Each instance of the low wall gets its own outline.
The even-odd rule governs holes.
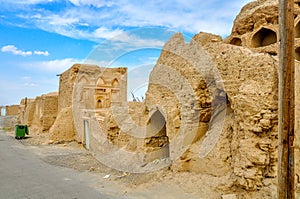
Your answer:
[[[18,122],[18,116],[0,116],[0,129],[13,129]]]
[[[6,106],[6,116],[14,116],[19,114],[20,110],[20,106],[18,105],[9,105],[11,106]]]

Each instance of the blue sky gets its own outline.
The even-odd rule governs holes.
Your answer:
[[[200,31],[213,33],[225,37],[230,34],[234,18],[240,10],[249,0],[234,0],[230,1],[212,0],[205,1],[201,0],[157,0],[151,1],[121,0],[11,0],[0,0],[1,5],[0,16],[0,105],[18,104],[22,98],[27,97],[31,98],[46,93],[58,90],[58,79],[56,75],[61,73],[76,63],[88,63],[93,62],[103,66],[127,66],[129,71],[129,91],[135,91],[146,85],[147,77],[160,53],[163,44],[176,32],[181,32],[185,34],[187,40]]]

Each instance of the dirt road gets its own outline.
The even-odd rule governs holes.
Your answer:
[[[208,176],[201,176],[189,173],[174,173],[166,169],[152,173],[134,174],[115,170],[105,166],[95,159],[93,155],[76,143],[56,144],[47,144],[45,135],[30,135],[29,138],[21,140],[15,140],[13,136],[13,132],[7,133],[0,131],[0,199],[31,198],[29,199],[54,198],[79,199],[83,198],[116,199],[168,199],[187,198],[191,199],[218,198],[220,195],[216,193],[211,189],[212,185],[204,181]]]

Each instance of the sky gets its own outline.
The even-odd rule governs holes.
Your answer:
[[[234,19],[242,7],[252,0],[233,0],[229,1],[219,0],[156,0],[150,1],[140,0],[29,0],[0,0],[1,7],[0,18],[0,105],[19,104],[22,97],[34,98],[46,93],[58,91],[59,79],[57,75],[62,73],[76,63],[94,63],[104,67],[113,67],[124,66],[128,67],[128,93],[135,91],[140,98],[147,87],[147,78],[157,59],[164,44],[171,36],[177,32],[183,33],[187,42],[194,35],[200,32],[207,32],[220,35],[224,38],[230,34]]]

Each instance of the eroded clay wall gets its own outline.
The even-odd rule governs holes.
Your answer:
[[[263,187],[263,179],[268,178],[275,178],[277,174],[277,150],[278,120],[277,116],[278,106],[278,84],[277,75],[278,61],[271,56],[266,54],[258,54],[247,49],[225,44],[211,44],[206,47],[212,58],[216,64],[224,82],[224,84],[230,105],[230,111],[233,122],[230,129],[232,138],[230,146],[232,159],[231,165],[238,184],[247,190],[255,190]]]
[[[29,99],[25,98],[21,100],[20,107],[20,112],[19,117],[20,123],[28,125],[30,127],[34,127],[39,132],[41,132],[48,131],[56,119],[58,107],[58,93],[54,93],[44,94],[44,95],[36,97],[35,99]]]
[[[229,176],[227,189],[231,191],[231,186],[241,187],[245,190],[259,190],[265,187],[265,179],[271,179],[272,183],[276,183],[277,167],[277,125],[278,121],[277,117],[278,103],[277,95],[278,91],[277,72],[278,63],[277,59],[267,54],[254,52],[247,48],[215,42],[201,42],[201,37],[195,36],[190,44],[185,44],[180,35],[175,35],[165,46],[161,56],[151,74],[149,87],[146,98],[146,105],[150,112],[155,103],[163,107],[167,124],[167,132],[170,137],[171,146],[176,134],[176,128],[173,121],[179,116],[178,131],[185,126],[181,119],[190,112],[182,112],[184,106],[191,105],[188,94],[182,99],[177,93],[184,95],[186,90],[178,90],[170,85],[180,82],[179,78],[184,78],[189,86],[200,104],[198,108],[200,116],[198,123],[203,122],[210,126],[215,124],[215,129],[204,129],[199,137],[180,158],[175,161],[171,168],[178,171],[191,171],[215,176],[221,178]],[[221,77],[221,81],[224,85],[224,93],[220,89],[217,84],[208,89],[208,85],[220,81],[220,79],[210,80],[208,70],[195,71],[194,60],[198,57],[208,57],[212,61],[207,63],[207,68],[216,68]],[[225,92],[227,96],[226,102],[227,108],[226,114],[222,117],[218,117],[219,112],[212,113],[224,99]],[[215,142],[206,140],[210,133],[218,136]],[[201,150],[214,146],[205,156],[201,157]],[[168,84],[160,80],[160,74],[168,75]],[[195,44],[204,45],[205,52]],[[172,76],[174,72],[181,76]],[[164,69],[163,73],[155,72]],[[216,102],[213,107],[211,102]],[[223,131],[219,134],[215,132]],[[184,100],[179,102],[175,100]]]
[[[34,115],[33,116],[32,122],[32,126],[34,126],[40,129],[41,129],[42,119],[43,103],[43,101],[42,96],[37,96],[35,99]]]
[[[17,125],[19,123],[18,120],[18,116],[16,115],[12,115],[10,116],[0,116],[0,129],[3,130],[14,130],[16,124]]]
[[[41,120],[42,131],[48,131],[53,124],[56,119],[58,112],[58,93],[49,93],[51,94],[43,95],[42,94],[42,99],[43,99],[42,103],[43,103],[42,107],[42,111]]]
[[[145,142],[143,138],[138,138],[134,136],[122,131],[119,126],[114,117],[115,117],[113,113],[110,111],[108,111],[105,116],[105,118],[103,122],[99,121],[99,123],[108,140],[114,145],[120,148],[125,148],[126,150],[133,151],[141,151],[145,150]],[[146,126],[148,117],[148,111],[144,103],[140,102],[128,102],[128,106],[129,116],[135,124],[142,127],[142,126]]]
[[[76,64],[69,69],[60,75],[59,89],[58,106],[58,112],[59,112],[64,108],[73,106],[72,105],[73,89],[74,83],[76,80],[80,65]]]
[[[75,133],[73,116],[73,112],[72,107],[68,107],[61,109],[55,121],[51,127],[49,131],[50,133],[49,139],[54,142],[54,141],[58,142],[71,141],[75,140]]]
[[[241,11],[237,16],[235,20],[231,35],[226,39],[226,43],[239,46],[244,46],[258,52],[265,52],[274,55],[278,55],[279,46],[278,45],[279,40],[278,9],[278,1],[272,0],[258,0],[250,3],[244,6]],[[300,48],[300,1],[298,0],[294,0],[294,16],[295,40],[296,80],[295,85],[296,105],[295,109],[296,113],[295,118],[295,139],[294,143],[295,149],[295,175],[297,198],[299,197],[300,189],[300,183],[299,179],[300,173],[300,155],[299,148],[300,144],[299,137],[299,100],[298,101],[299,96],[298,92],[299,88],[299,72]],[[266,124],[270,123],[264,120],[263,120]],[[276,147],[273,151],[277,152]]]
[[[31,99],[25,98],[21,100],[20,107],[21,111],[20,112],[19,119],[21,124],[25,124],[26,125],[31,126],[34,119],[35,107],[35,99]]]
[[[85,143],[83,123],[83,117],[88,117],[95,116],[99,118],[103,117],[107,110],[110,106],[124,103],[127,99],[126,93],[127,83],[126,68],[102,68],[96,65],[80,64],[76,64],[62,74],[61,73],[59,89],[58,112],[59,110],[58,118],[51,129],[50,132],[52,139],[57,141],[64,140],[70,140],[74,139],[80,142]],[[63,127],[63,122],[59,121],[64,117],[69,119],[63,119],[64,122],[69,121],[67,125]],[[84,116],[82,110],[85,110],[86,116]]]
[[[20,112],[20,106],[18,105],[9,105],[11,106],[6,106],[6,116],[11,116],[18,115]]]
[[[70,141],[74,140],[75,132],[73,114],[73,92],[74,82],[76,81],[80,67],[79,63],[74,65],[66,71],[60,75],[59,90],[58,94],[57,111],[57,116],[54,121],[49,131],[50,133],[50,140],[60,142],[65,141]]]
[[[188,60],[189,52],[196,50],[185,44],[182,35],[178,34],[172,37],[165,45],[158,61],[151,73],[149,79],[150,83],[146,95],[146,104],[150,112],[154,109],[156,103],[162,109],[161,112],[165,115],[167,123],[167,131],[170,139],[174,138],[177,134],[181,125],[183,115],[190,115],[189,122],[202,123],[205,125],[210,119],[211,115],[211,100],[203,74],[198,70],[196,65],[194,65],[193,60]],[[194,118],[192,114],[188,112],[192,111],[195,115],[200,114],[199,118]],[[192,106],[191,109],[183,109],[184,106]],[[180,112],[183,110],[187,111],[186,113]],[[166,78],[168,82],[165,82]]]
[[[278,9],[278,1],[274,0],[260,0],[251,2],[243,7],[241,11],[237,16],[234,22],[231,35],[224,42],[234,45],[240,46],[244,46],[250,48],[255,51],[260,52],[264,52],[268,53],[272,55],[278,55],[278,51],[279,47],[278,44],[279,40]],[[300,5],[298,1],[299,0],[295,0],[294,9],[295,21],[294,19],[295,35],[295,51],[296,59],[300,61],[300,36],[299,32],[300,24]]]

